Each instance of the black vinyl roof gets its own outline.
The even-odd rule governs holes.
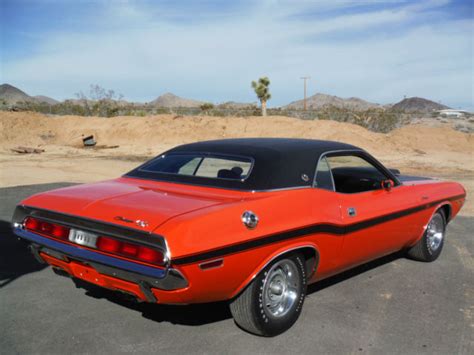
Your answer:
[[[352,145],[331,141],[303,139],[271,138],[244,138],[240,139],[230,139],[207,141],[182,145],[174,148],[160,155],[185,153],[189,152],[213,155],[225,155],[251,158],[254,162],[253,168],[248,178],[243,181],[239,180],[228,180],[189,176],[146,172],[139,167],[125,176],[132,177],[215,187],[243,190],[265,190],[285,188],[311,186],[313,181],[316,166],[321,154],[331,151],[362,150]]]

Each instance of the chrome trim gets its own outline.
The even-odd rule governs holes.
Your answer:
[[[302,186],[297,186],[281,188],[270,189],[254,190],[249,191],[253,193],[262,192],[271,192],[286,191],[293,190],[306,189],[310,189],[313,187],[310,185],[306,185]],[[243,191],[246,192],[250,192],[248,191]]]
[[[224,258],[220,258],[216,259],[213,259],[199,264],[199,268],[204,271],[222,267],[224,266]],[[204,267],[208,264],[210,264],[221,261],[219,262],[222,262],[216,266],[208,267],[210,268],[206,268]]]
[[[356,214],[356,209],[353,207],[349,207],[347,211],[348,215],[351,217],[352,217],[356,216],[357,212]]]
[[[25,205],[18,205],[15,210],[12,220],[12,227],[17,228],[24,223],[26,217],[30,217],[65,226],[70,228],[101,235],[113,237],[119,240],[129,242],[146,246],[160,250],[165,256],[168,251],[168,247],[164,237],[150,232],[91,218],[83,217],[47,209],[32,207]],[[169,257],[166,265],[169,266]],[[20,229],[24,229],[22,225]]]
[[[136,283],[147,282],[153,287],[166,290],[171,290],[188,287],[188,282],[178,270],[168,267],[161,268],[149,266],[113,257],[80,247],[67,244],[18,228],[14,228],[13,231],[15,235],[31,243],[38,253],[43,251],[47,254],[57,258],[58,255],[62,255],[62,259],[66,259],[78,260],[94,267],[99,273],[131,281]]]
[[[243,224],[249,229],[255,229],[257,226],[259,222],[259,218],[254,212],[250,211],[246,211],[242,214],[241,219]]]
[[[169,267],[171,263],[171,251],[168,245],[166,238],[163,238],[163,239],[165,246],[166,251],[164,255],[165,256],[164,260],[166,267]]]

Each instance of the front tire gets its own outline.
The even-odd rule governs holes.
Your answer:
[[[299,316],[305,299],[307,283],[304,258],[299,253],[279,258],[267,266],[248,286],[244,291],[231,302],[230,309],[236,323],[245,330],[251,333],[264,336],[275,336],[287,330],[295,323]]]
[[[413,259],[425,262],[430,262],[436,260],[439,256],[443,248],[446,229],[446,218],[444,213],[442,210],[438,210],[432,217],[423,236],[413,247],[408,250],[408,256]]]

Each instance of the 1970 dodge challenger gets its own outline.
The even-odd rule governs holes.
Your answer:
[[[270,139],[236,139],[202,142],[178,146],[147,162],[118,179],[58,189],[30,197],[18,204],[13,217],[13,230],[18,237],[26,241],[36,258],[51,265],[55,271],[110,289],[128,293],[142,301],[166,304],[186,304],[228,300],[236,323],[246,331],[265,336],[275,336],[291,327],[301,313],[307,285],[355,266],[397,251],[406,250],[409,257],[426,262],[436,260],[443,247],[446,226],[457,214],[465,201],[466,191],[460,184],[424,178],[401,176],[398,171],[388,169],[362,149],[343,143],[312,140]]]

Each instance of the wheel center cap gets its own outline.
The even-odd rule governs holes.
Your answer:
[[[283,288],[281,284],[277,283],[274,283],[270,285],[270,289],[273,294],[278,296],[282,295],[283,291]]]

